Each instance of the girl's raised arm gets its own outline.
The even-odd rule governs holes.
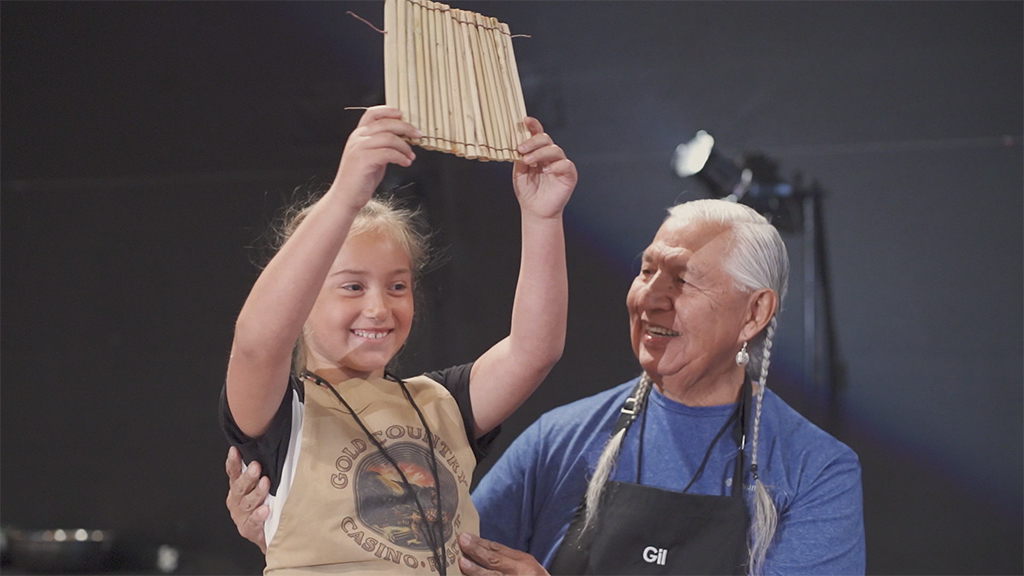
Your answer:
[[[293,349],[332,265],[360,208],[368,202],[382,178],[388,162],[408,167],[415,157],[410,146],[403,138],[416,138],[420,135],[412,126],[401,121],[401,111],[381,106],[368,109],[347,141],[336,178],[326,194],[316,203],[259,276],[237,318],[227,373],[226,394],[232,417],[246,436],[255,437],[265,432],[287,389]]]
[[[513,167],[513,181],[522,216],[522,254],[509,335],[484,353],[474,364],[470,378],[470,388],[477,436],[482,435],[504,421],[536,388],[561,356],[565,340],[568,302],[568,287],[562,212],[577,182],[576,168],[534,118],[528,118],[524,121],[532,136],[518,148],[524,159]]]

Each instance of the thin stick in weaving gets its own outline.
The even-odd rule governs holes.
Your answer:
[[[446,152],[454,152],[454,137],[449,106],[448,65],[447,61],[448,51],[445,42],[445,22],[448,18],[447,14],[438,9],[434,14],[433,20],[435,37],[434,46],[434,52],[436,60],[438,89],[440,97],[436,110],[440,120],[439,124],[441,131],[440,138]],[[442,4],[433,3],[439,8]]]
[[[461,83],[458,73],[458,52],[455,47],[455,34],[456,26],[449,11],[444,20],[445,32],[445,44],[447,51],[448,107],[446,113],[450,116],[455,149],[454,153],[460,156],[466,156],[466,149],[462,114],[457,110],[461,97]]]
[[[403,102],[406,107],[401,109],[408,122],[415,126],[420,126],[419,105],[419,88],[417,84],[415,39],[417,6],[409,2],[403,2],[398,5],[405,14],[405,28],[397,32],[396,37],[402,38],[398,51],[402,51],[403,45],[406,56],[403,69],[399,70],[399,76],[405,79],[407,90],[407,101]],[[412,140],[413,143],[419,144],[421,140]]]
[[[515,148],[515,122],[512,115],[514,108],[510,94],[510,88],[506,74],[507,66],[503,43],[501,39],[503,35],[498,21],[490,17],[490,23],[493,27],[490,32],[489,39],[491,44],[490,49],[494,56],[497,65],[495,69],[495,78],[496,86],[501,98],[501,108],[503,112],[503,117],[507,119],[506,129],[504,133],[505,148],[508,152]]]
[[[420,124],[414,124],[424,135],[422,145],[430,147],[432,140],[429,136],[430,131],[424,129],[431,123],[428,114],[429,104],[429,93],[424,44],[425,40],[424,33],[425,20],[424,15],[425,11],[422,5],[418,3],[412,3],[414,7],[414,33],[415,43],[414,47],[416,68],[415,73],[417,85],[417,95],[418,107],[417,114]]]
[[[472,19],[472,25],[470,31],[475,60],[475,67],[480,97],[480,105],[482,113],[484,139],[480,142],[485,148],[488,159],[501,159],[500,155],[495,152],[500,146],[495,120],[495,110],[487,77],[488,62],[485,54],[482,49],[480,15],[476,13],[471,13]]]
[[[384,34],[385,86],[386,106],[400,108],[400,88],[398,84],[397,49],[398,42],[394,33],[390,34]],[[397,30],[397,8],[394,3],[386,3],[384,9],[385,30]]]
[[[467,131],[467,158],[478,158],[483,156],[486,161],[486,153],[477,144],[483,140],[482,133],[482,116],[480,110],[480,103],[475,74],[475,64],[469,32],[470,26],[466,12],[461,10],[457,12],[462,47],[463,66],[460,70],[460,76],[463,82],[463,95],[465,99],[461,104]]]
[[[437,31],[436,20],[439,12],[433,9],[434,2],[425,1],[427,27],[425,29],[425,43],[427,67],[426,73],[429,78],[430,94],[429,118],[428,127],[432,133],[433,139],[432,146],[443,150],[445,145],[442,138],[446,137],[441,110],[441,90],[440,69],[437,51]]]
[[[493,51],[492,37],[494,29],[490,27],[491,19],[480,15],[477,20],[481,25],[480,32],[481,47],[487,63],[485,69],[486,79],[488,84],[490,105],[493,112],[492,123],[496,129],[495,138],[495,155],[502,160],[507,160],[512,147],[509,142],[509,134],[512,122],[505,107],[500,87],[497,81],[496,69],[498,62]]]
[[[512,38],[509,27],[505,23],[501,23],[505,48],[506,60],[508,64],[508,74],[513,86],[512,93],[517,102],[516,106],[517,116],[521,118],[525,118],[527,114],[520,80],[512,45]],[[520,142],[525,141],[530,135],[528,130],[523,122],[516,122],[517,136],[516,140]]]
[[[423,3],[417,3],[420,21],[419,35],[417,37],[417,63],[419,67],[417,71],[417,80],[421,83],[420,118],[422,123],[425,145],[435,148],[433,130],[434,126],[432,106],[433,102],[431,81],[433,75],[430,69],[430,58],[428,47],[430,42],[429,37],[430,33],[429,24],[430,11]]]

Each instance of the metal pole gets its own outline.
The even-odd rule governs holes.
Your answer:
[[[816,225],[814,199],[812,194],[805,192],[802,198],[803,220],[803,301],[804,335],[804,384],[808,399],[816,406],[818,398],[818,384],[816,345],[816,330],[817,326],[816,309],[817,296],[816,249]]]

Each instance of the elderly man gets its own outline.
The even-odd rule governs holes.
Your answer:
[[[675,206],[644,253],[641,268],[627,296],[632,347],[644,372],[640,378],[544,414],[511,445],[472,495],[480,514],[483,540],[468,534],[459,539],[466,556],[478,562],[459,561],[465,574],[543,574],[542,565],[555,574],[849,574],[865,572],[864,541],[859,462],[850,449],[813,425],[764,387],[779,306],[787,288],[788,258],[780,235],[765,219],[747,206],[716,200],[702,200]],[[237,481],[228,505],[244,535],[247,522],[259,524],[259,511],[248,516],[242,498],[255,476]]]

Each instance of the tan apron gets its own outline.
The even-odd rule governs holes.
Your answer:
[[[455,539],[459,532],[479,532],[479,517],[471,502],[469,488],[476,461],[456,401],[442,385],[422,375],[404,382],[433,434],[440,487],[435,486],[427,439],[419,417],[396,382],[379,378],[369,380],[353,379],[339,384],[336,389],[397,463],[420,499],[430,506],[417,507],[405,494],[404,484],[394,468],[369,440],[365,432],[328,388],[304,381],[304,411],[301,449],[292,485],[280,514],[280,522],[267,551],[265,574],[383,573],[434,574],[439,573],[426,535],[427,523],[422,521],[421,509],[434,521],[436,514],[436,495],[440,493],[448,574],[458,574],[457,560],[461,553]]]

